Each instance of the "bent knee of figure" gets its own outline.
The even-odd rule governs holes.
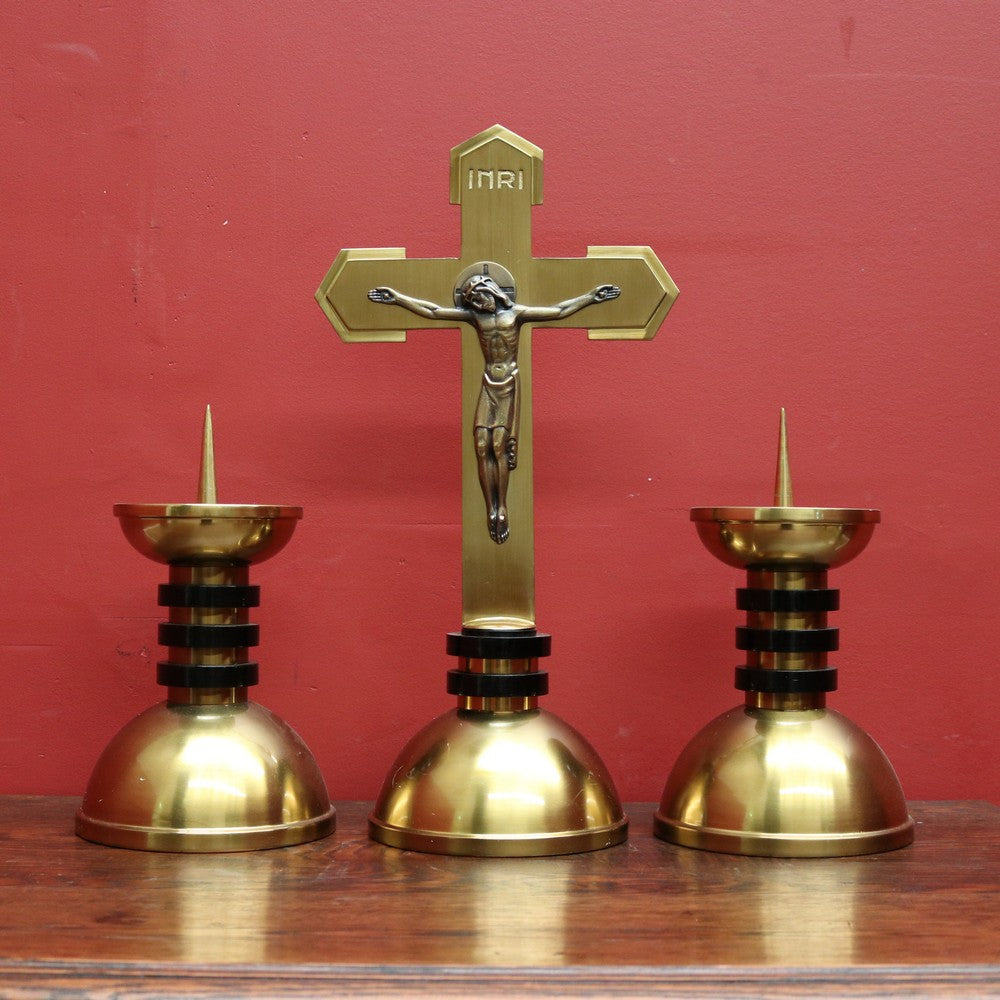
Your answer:
[[[492,451],[491,435],[488,428],[476,427],[474,437],[477,456],[481,459],[487,457]]]
[[[508,443],[508,433],[506,429],[502,428],[497,428],[493,430],[492,441],[492,448],[494,456],[498,461],[505,457]]]

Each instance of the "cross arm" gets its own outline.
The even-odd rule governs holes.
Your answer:
[[[532,287],[545,288],[547,297],[572,302],[574,292],[577,300],[584,300],[578,309],[594,300],[587,295],[579,295],[581,287],[594,289],[610,283],[621,288],[621,295],[613,300],[610,295],[600,302],[599,311],[588,312],[586,318],[601,325],[595,328],[573,317],[571,312],[539,320],[546,327],[586,327],[590,339],[651,339],[656,333],[677,297],[678,289],[650,247],[590,247],[586,258],[556,259],[535,259],[532,263]]]
[[[404,309],[421,316],[420,328],[454,328],[461,319],[458,310],[409,296],[406,290],[415,288],[439,303],[452,303],[458,262],[454,259],[406,259],[405,250],[398,248],[348,249],[340,252],[316,293],[318,303],[342,339],[351,342],[405,342],[407,329],[415,329],[416,325],[406,326]],[[369,291],[383,288],[393,289],[398,301],[387,305],[384,299],[369,298]]]

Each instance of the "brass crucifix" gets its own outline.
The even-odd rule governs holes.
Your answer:
[[[406,259],[404,249],[341,250],[315,296],[344,341],[403,341],[406,335],[402,310],[423,318],[420,328],[462,327],[463,405],[463,628],[520,629],[534,627],[534,581],[530,335],[533,327],[582,327],[575,315],[586,308],[595,323],[587,329],[590,339],[651,339],[675,300],[678,290],[650,247],[589,247],[587,258],[545,259],[531,256],[531,206],[542,201],[542,150],[498,125],[454,148],[451,154],[451,202],[461,204],[462,252],[460,259]],[[523,304],[538,298],[555,304],[536,306]]]
[[[473,425],[479,480],[486,504],[488,533],[494,542],[502,545],[510,535],[507,502],[509,473],[516,468],[520,406],[518,353],[522,325],[560,319],[595,303],[618,297],[621,289],[613,285],[602,285],[590,292],[552,307],[530,307],[516,303],[512,276],[505,272],[510,283],[503,287],[497,284],[499,265],[481,262],[468,277],[461,275],[455,295],[457,306],[451,308],[413,298],[387,287],[373,289],[368,293],[371,301],[398,305],[422,317],[468,323],[476,330],[485,364]]]

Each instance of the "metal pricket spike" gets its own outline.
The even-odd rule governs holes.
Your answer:
[[[775,482],[774,501],[775,507],[791,507],[793,503],[793,497],[789,465],[786,422],[786,412],[783,406],[780,411],[778,456]]]
[[[210,406],[206,406],[204,421],[198,495],[199,502],[206,504],[216,504],[217,496],[212,419]]]

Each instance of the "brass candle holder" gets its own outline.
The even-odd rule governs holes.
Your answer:
[[[158,851],[187,852],[243,851],[284,846],[316,840],[334,831],[335,813],[314,758],[297,734],[271,711],[248,700],[248,688],[257,683],[258,665],[248,659],[248,649],[258,644],[258,626],[249,623],[249,609],[258,605],[259,587],[249,585],[249,566],[274,556],[288,542],[303,511],[299,507],[219,504],[216,497],[211,416],[206,410],[198,504],[115,504],[114,511],[130,544],[145,557],[169,565],[169,583],[159,587],[159,605],[170,607],[169,620],[159,626],[159,642],[168,648],[168,658],[157,665],[157,681],[167,688],[167,699],[140,714],[113,738],[96,764],[75,822],[77,835],[110,846]]]
[[[694,508],[690,515],[707,550],[728,565],[747,570],[747,587],[737,591],[737,607],[747,613],[746,625],[737,629],[737,648],[746,651],[747,664],[736,668],[736,687],[745,692],[745,704],[722,714],[696,735],[679,757],[667,781],[653,829],[658,837],[684,846],[737,854],[783,857],[828,857],[864,854],[904,847],[913,840],[913,827],[900,784],[886,756],[870,736],[844,716],[826,708],[826,693],[836,689],[837,670],[826,662],[828,653],[838,649],[838,629],[827,627],[827,613],[839,607],[839,592],[827,588],[827,571],[854,558],[865,548],[881,516],[877,510],[793,507],[784,414],[782,410],[774,507]]]
[[[528,857],[586,852],[624,842],[628,825],[611,778],[599,755],[583,736],[558,716],[539,707],[539,697],[548,692],[548,673],[538,669],[538,658],[549,655],[551,636],[529,628],[504,635],[467,628],[447,635],[447,652],[458,658],[459,666],[448,673],[447,691],[457,697],[457,707],[431,721],[404,746],[390,769],[369,817],[370,837],[392,847],[442,854],[490,857]]]

